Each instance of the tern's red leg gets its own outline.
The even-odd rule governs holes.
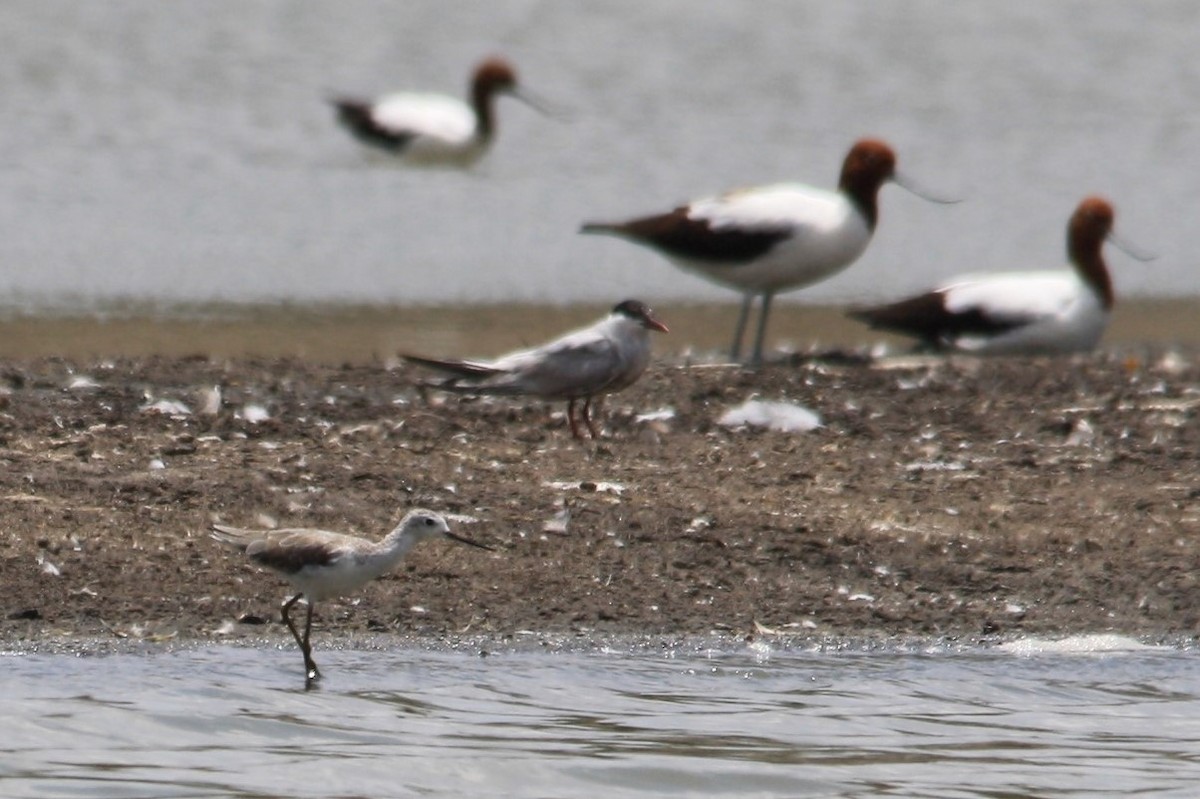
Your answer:
[[[577,439],[582,439],[575,413],[576,399],[573,398],[569,400],[567,411],[568,420],[569,422],[573,437]]]
[[[582,415],[592,439],[599,439],[599,432],[591,417],[591,412],[592,398],[589,397],[585,399],[582,409]]]

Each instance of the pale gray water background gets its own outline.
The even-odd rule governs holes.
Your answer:
[[[7,797],[408,797],[840,796],[1002,797],[1194,796],[1200,768],[1200,678],[1194,651],[1166,647],[1105,654],[1016,654],[994,650],[820,651],[755,649],[725,652],[682,646],[677,649],[494,654],[436,651],[325,651],[318,655],[327,677],[319,689],[305,693],[295,651],[222,647],[149,655],[0,657],[0,709],[6,721],[0,749],[0,795]]]
[[[521,0],[449,4],[436,0],[191,0],[185,4],[148,0],[7,0],[0,16],[0,306],[28,311],[103,307],[133,300],[163,304],[207,302],[610,302],[633,294],[652,301],[737,299],[629,244],[575,234],[580,221],[658,210],[711,191],[786,179],[833,187],[842,157],[854,139],[870,133],[894,143],[903,169],[930,190],[967,200],[953,208],[928,204],[896,188],[884,188],[880,232],[864,259],[840,276],[791,298],[812,301],[880,299],[921,288],[962,270],[1059,267],[1066,219],[1082,195],[1099,191],[1115,201],[1122,234],[1162,257],[1149,267],[1114,252],[1111,258],[1119,293],[1155,296],[1195,295],[1200,228],[1193,223],[1200,189],[1200,63],[1195,50],[1200,6],[1190,1],[868,2],[625,0],[590,4]],[[368,93],[407,88],[463,93],[470,65],[491,52],[511,57],[529,88],[568,110],[568,120],[547,119],[511,100],[501,100],[499,137],[493,152],[472,172],[413,172],[370,157],[335,124],[323,98],[333,91]]]

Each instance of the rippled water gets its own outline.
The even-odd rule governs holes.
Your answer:
[[[305,692],[295,651],[224,647],[151,655],[3,657],[0,675],[0,713],[7,720],[0,741],[0,794],[7,797],[412,796],[919,796],[938,797],[1193,796],[1200,773],[1200,680],[1194,652],[1164,647],[1094,654],[1047,652],[1035,646],[1028,651],[934,650],[920,652],[714,651],[686,647],[673,650],[479,654],[414,650],[323,652],[320,659],[327,678],[317,690]]]
[[[123,302],[610,302],[632,294],[652,301],[736,298],[630,244],[576,234],[581,220],[658,210],[713,191],[786,179],[832,187],[849,143],[865,134],[884,136],[897,147],[902,168],[930,190],[967,199],[956,207],[933,206],[895,188],[884,189],[879,235],[865,256],[844,274],[792,297],[821,301],[884,299],[968,270],[1060,266],[1066,217],[1084,194],[1098,191],[1114,199],[1123,236],[1162,256],[1151,268],[1112,255],[1118,293],[1163,296],[1198,293],[1192,254],[1200,249],[1191,215],[1200,186],[1193,145],[1200,137],[1200,74],[1193,51],[1199,8],[1188,0],[1157,1],[1150,10],[1124,0],[876,3],[871,0],[697,3],[686,0],[618,0],[595,4],[508,0],[447,6],[439,0],[286,0],[158,2],[151,0],[7,0],[0,11],[5,56],[0,63],[0,263],[0,308],[88,307]],[[373,93],[408,87],[461,94],[471,64],[495,51],[513,58],[530,88],[568,110],[567,119],[547,119],[514,102],[502,103],[496,148],[472,172],[411,172],[369,157],[335,125],[323,97],[334,91]]]

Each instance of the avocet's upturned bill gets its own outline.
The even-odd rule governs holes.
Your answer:
[[[591,415],[592,400],[621,390],[635,383],[648,366],[651,354],[650,331],[668,332],[667,326],[657,319],[645,304],[636,300],[626,300],[615,306],[609,315],[592,325],[572,332],[539,347],[515,352],[491,361],[437,359],[411,355],[401,356],[410,362],[451,375],[447,380],[428,385],[451,392],[511,396],[531,396],[568,402],[567,417],[574,438],[582,438],[576,416],[576,403],[582,399],[582,418],[593,439],[600,435]]]
[[[464,167],[475,163],[486,151],[496,132],[495,97],[504,93],[542,111],[541,105],[519,90],[516,70],[507,62],[498,58],[489,58],[476,67],[471,82],[469,103],[445,95],[425,93],[395,93],[372,100],[352,98],[334,98],[330,101],[336,108],[338,120],[361,142],[389,153],[412,165]]]
[[[678,266],[745,294],[731,349],[731,358],[740,357],[742,338],[754,297],[761,296],[762,304],[751,361],[761,363],[763,342],[771,301],[777,292],[804,287],[828,278],[852,264],[866,249],[878,221],[877,193],[884,182],[893,181],[924,197],[896,173],[896,157],[890,145],[875,139],[863,139],[854,144],[844,160],[836,192],[795,184],[780,184],[736,191],[699,200],[665,213],[614,223],[585,223],[581,232],[612,234],[657,249]]]
[[[1116,298],[1102,252],[1102,246],[1107,240],[1140,261],[1152,258],[1117,240],[1113,233],[1114,210],[1111,204],[1101,197],[1087,197],[1078,205],[1067,226],[1067,254],[1074,269],[963,275],[934,290],[890,304],[851,310],[849,314],[873,327],[917,337],[926,348],[984,354],[1064,353],[1093,350],[1104,333]]]
[[[492,548],[451,532],[444,517],[430,510],[411,510],[388,535],[378,542],[324,530],[306,529],[250,530],[216,524],[212,525],[210,535],[215,539],[245,552],[251,561],[280,575],[292,585],[296,593],[282,605],[282,619],[293,635],[304,657],[307,684],[319,678],[320,673],[312,656],[310,641],[313,611],[316,602],[345,595],[389,571],[419,542],[433,538],[446,538],[483,549]],[[291,607],[302,598],[308,603],[303,636],[299,633],[289,614]]]

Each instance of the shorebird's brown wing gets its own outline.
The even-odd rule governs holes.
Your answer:
[[[254,563],[284,574],[293,574],[308,566],[323,566],[328,565],[343,555],[346,549],[335,539],[318,536],[306,536],[303,531],[295,531],[281,536],[273,536],[254,542],[247,550],[247,554]]]
[[[328,531],[308,529],[250,530],[214,524],[210,534],[215,539],[243,550],[254,563],[283,574],[293,574],[306,566],[328,565],[353,549],[357,540],[352,537]]]

